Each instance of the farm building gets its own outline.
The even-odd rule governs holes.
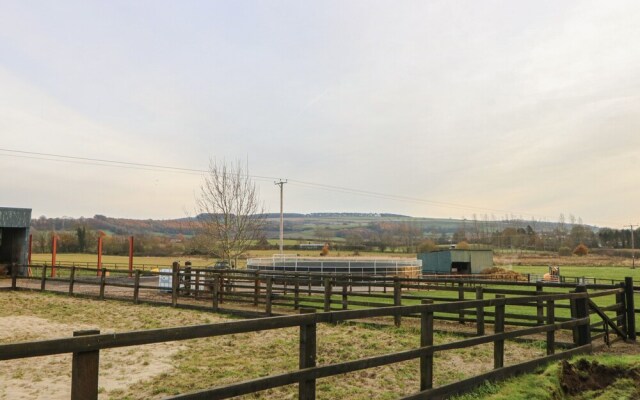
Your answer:
[[[20,275],[26,275],[27,254],[28,250],[29,230],[31,219],[31,209],[15,208],[8,208],[0,207],[0,273],[6,273],[10,270],[11,266],[16,266]]]
[[[492,250],[475,250],[450,249],[446,250],[418,254],[418,258],[422,261],[422,274],[475,274],[480,273],[483,269],[488,268],[493,266],[493,255]]]

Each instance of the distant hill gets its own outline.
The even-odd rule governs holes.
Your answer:
[[[536,231],[550,231],[556,228],[556,223],[515,220],[503,221],[473,220],[465,220],[446,218],[423,218],[397,214],[319,212],[310,214],[294,213],[284,213],[285,237],[292,239],[315,239],[321,237],[342,237],[345,231],[361,228],[380,229],[380,224],[398,223],[407,224],[429,236],[452,236],[457,230],[493,232],[509,227],[520,227],[524,229],[529,225]],[[193,235],[193,218],[180,218],[163,220],[118,218],[101,215],[96,215],[90,218],[50,218],[42,217],[32,220],[32,228],[39,231],[58,231],[73,230],[83,224],[87,229],[103,231],[108,234],[129,235],[143,234],[158,235]],[[265,215],[267,219],[266,237],[276,239],[279,235],[279,213],[270,213]],[[593,230],[597,228],[588,227]]]

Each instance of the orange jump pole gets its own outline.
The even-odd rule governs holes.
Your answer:
[[[133,269],[133,261],[134,241],[134,237],[130,235],[129,240],[129,275],[130,279],[132,277]]]
[[[97,253],[98,251],[97,257],[98,255],[97,262],[97,276],[101,276],[102,272],[101,270],[102,268],[102,254],[103,240],[103,236],[106,235],[102,232],[100,232],[98,238],[98,244]]]
[[[57,235],[54,234],[52,238],[52,260],[51,277],[56,277],[56,266],[57,246]]]

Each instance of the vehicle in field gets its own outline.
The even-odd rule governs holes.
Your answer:
[[[230,267],[228,261],[221,261],[223,260],[215,262],[215,264],[205,267],[205,269],[209,269],[220,270],[229,269]]]

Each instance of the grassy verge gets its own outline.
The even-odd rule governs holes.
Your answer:
[[[588,390],[572,396],[565,393],[561,386],[560,363],[554,363],[533,373],[510,379],[501,383],[495,383],[489,382],[473,392],[452,398],[456,400],[556,400],[560,399],[601,400],[630,400],[638,398],[638,388],[634,382],[627,379],[618,380],[603,390]],[[600,356],[577,357],[570,362],[575,362],[578,358],[590,361],[596,360],[599,364],[612,368],[630,369],[640,367],[640,356],[634,355],[598,355]]]

